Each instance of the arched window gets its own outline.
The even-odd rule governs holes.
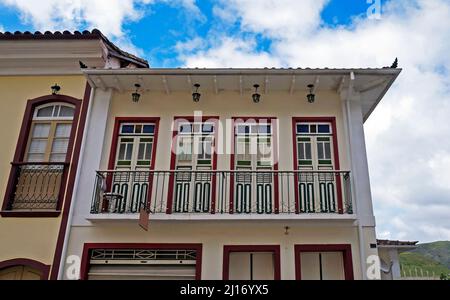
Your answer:
[[[64,103],[50,103],[35,108],[26,152],[24,159],[27,162],[65,162],[75,113],[75,106]]]

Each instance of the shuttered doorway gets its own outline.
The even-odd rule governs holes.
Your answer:
[[[146,249],[142,250],[132,249],[96,249],[91,251],[90,264],[88,274],[88,280],[196,280],[197,250],[166,250]]]

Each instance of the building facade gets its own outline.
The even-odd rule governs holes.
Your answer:
[[[0,33],[0,119],[2,123],[0,134],[2,141],[0,148],[0,192],[2,199],[0,215],[0,279],[56,279],[58,275],[76,173],[79,162],[79,154],[91,89],[80,68],[148,68],[147,62],[124,52],[115,46],[97,30],[90,32],[58,32],[32,33],[28,32]]]
[[[86,122],[79,151],[78,167],[73,185],[72,205],[68,214],[68,228],[62,254],[59,278],[72,279],[365,279],[380,278],[380,268],[371,271],[372,256],[378,254],[363,125],[400,73],[400,69],[118,69],[90,69],[84,70],[84,76],[92,88],[87,106]]]

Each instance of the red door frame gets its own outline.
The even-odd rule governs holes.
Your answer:
[[[274,280],[281,280],[281,264],[280,245],[225,245],[223,255],[223,280],[229,280],[229,266],[230,254],[234,252],[270,252],[274,254]]]
[[[203,244],[184,244],[172,243],[168,244],[152,243],[85,243],[83,249],[80,272],[80,280],[87,280],[89,271],[90,261],[89,257],[92,250],[97,249],[141,249],[168,250],[193,250],[197,251],[196,260],[196,280],[202,280],[201,272],[202,274],[202,254]]]
[[[176,164],[177,142],[176,138],[178,134],[178,130],[180,122],[191,122],[199,121],[193,116],[175,116],[174,119],[172,133],[171,159],[170,164],[170,170],[175,171]],[[210,122],[214,123],[214,133],[213,156],[213,160],[212,171],[217,171],[217,147],[219,127],[219,116],[205,116],[200,120],[203,122]],[[175,178],[172,173],[169,178],[168,192],[167,205],[167,209],[166,214],[173,214],[173,202],[174,192]],[[216,202],[216,183],[217,179],[215,173],[212,179],[211,210],[211,214],[215,214]]]
[[[310,252],[342,252],[343,254],[344,272],[345,276],[345,280],[354,280],[352,253],[351,244],[334,244],[326,245],[315,244],[311,245],[295,245],[295,260],[296,280],[302,280],[301,267],[301,253]]]
[[[340,170],[340,164],[338,142],[337,132],[336,117],[294,117],[292,120],[293,147],[294,163],[294,170],[299,170],[297,150],[297,123],[305,123],[324,122],[331,123],[332,128],[333,132],[333,148],[335,168],[336,170]],[[341,179],[340,174],[336,174],[336,186],[338,197],[338,211],[340,215],[344,213],[343,209],[342,188]],[[298,176],[297,172],[294,177],[295,183],[295,204],[296,214],[300,214],[299,199]]]
[[[114,126],[109,159],[108,166],[108,170],[112,171],[115,167],[120,129],[121,125],[125,123],[154,123],[155,125],[154,139],[150,169],[152,171],[154,170],[155,166],[157,150],[159,131],[160,117],[116,117]],[[151,200],[153,185],[153,174],[150,174],[149,179],[149,188],[147,196],[147,204],[149,208],[151,204]],[[108,175],[107,182],[107,186],[110,190],[112,183],[112,177]]]
[[[273,167],[274,171],[279,171],[278,141],[278,117],[232,117],[232,131],[231,152],[230,170],[234,171],[236,166],[235,165],[235,128],[238,121],[247,122],[252,120],[256,121],[255,125],[262,121],[268,121],[272,126],[273,146],[273,152],[274,158],[276,162]],[[278,174],[274,174],[274,178],[275,214],[279,214],[279,189]],[[230,214],[234,214],[234,204],[235,200],[234,187],[234,175],[235,174],[231,173],[230,178]]]

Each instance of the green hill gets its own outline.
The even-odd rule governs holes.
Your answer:
[[[409,273],[411,271],[412,276],[416,277],[416,269],[420,278],[422,275],[427,277],[427,270],[428,272],[428,276],[432,276],[433,272],[437,277],[441,274],[450,274],[450,241],[441,241],[443,242],[438,242],[423,244],[419,244],[417,249],[407,252],[402,253],[400,256],[400,261],[403,275],[406,271],[406,276],[410,276]]]

